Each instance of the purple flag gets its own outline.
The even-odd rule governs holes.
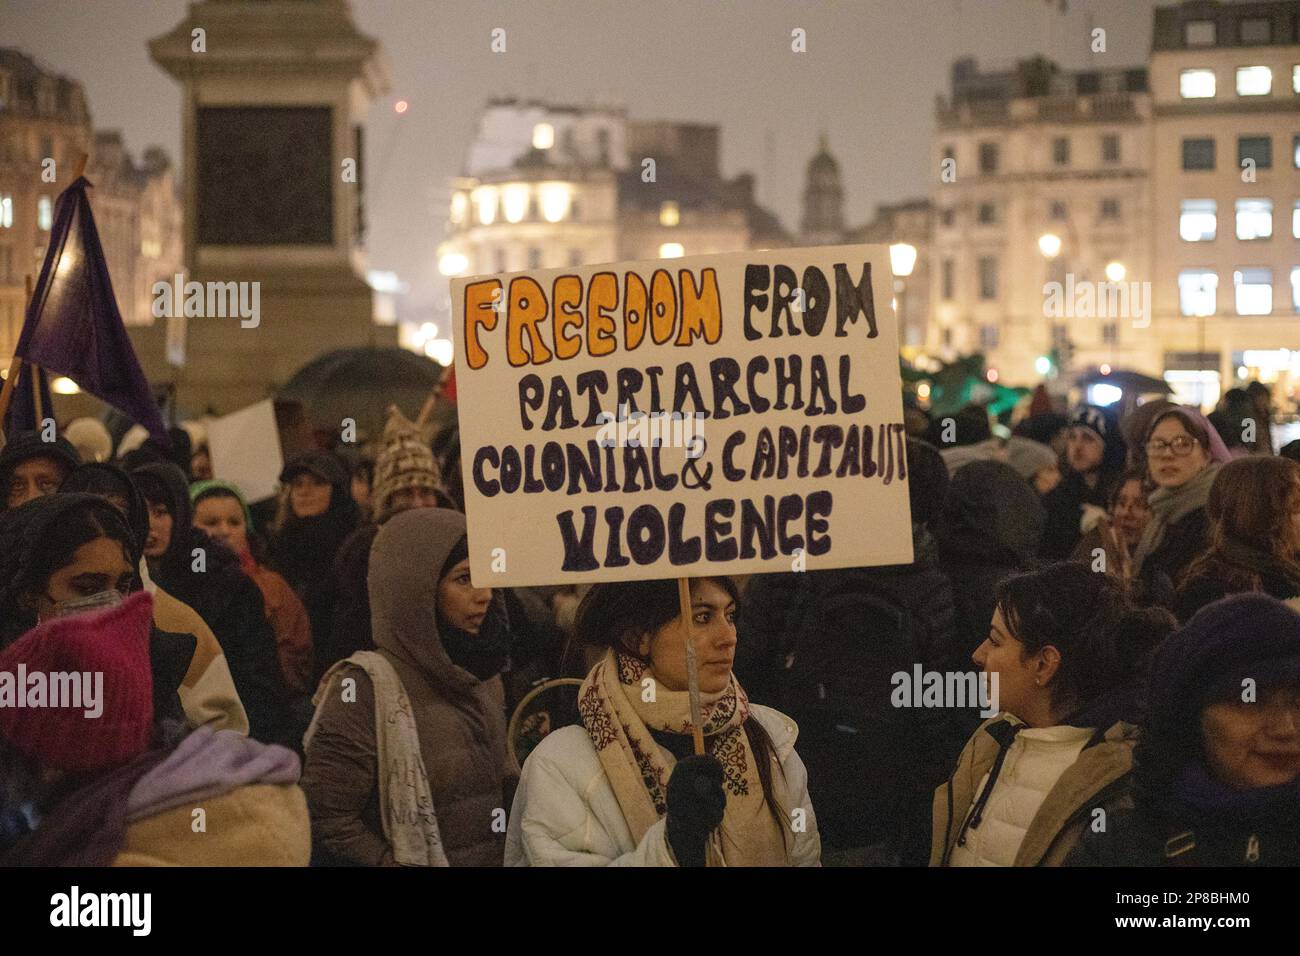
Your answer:
[[[146,428],[159,442],[170,445],[160,411],[138,362],[116,304],[109,275],[86,191],[92,185],[81,176],[58,196],[49,245],[15,354],[23,360],[25,373],[30,362],[49,373],[68,377],[85,391],[118,409]],[[15,404],[23,400],[16,393]]]
[[[20,367],[8,415],[8,431],[15,433],[23,431],[40,431],[42,416],[38,415],[34,397],[32,378],[34,370],[36,374],[36,388],[40,390],[41,404],[45,416],[51,416],[53,408],[47,375],[43,369],[24,363]]]

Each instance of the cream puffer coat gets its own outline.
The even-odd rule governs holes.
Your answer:
[[[639,843],[635,843],[588,734],[582,726],[567,726],[547,735],[525,762],[509,819],[505,857],[507,866],[677,866],[666,839],[664,817],[651,826]],[[817,866],[820,862],[820,839],[809,794],[805,767],[793,747],[799,731],[792,720],[771,708],[751,704],[751,713],[771,738],[783,772],[772,776],[779,802],[792,813],[789,864],[796,866]],[[673,757],[661,747],[666,765],[673,766]],[[805,811],[797,823],[792,815],[796,807]]]

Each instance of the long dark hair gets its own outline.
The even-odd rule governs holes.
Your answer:
[[[130,567],[136,567],[139,555],[135,536],[126,519],[111,502],[96,495],[78,493],[56,495],[33,500],[7,512],[0,539],[3,554],[0,559],[0,644],[6,644],[37,624],[34,599],[47,590],[50,576],[71,563],[76,551],[85,544],[106,537],[119,543]]]
[[[1185,573],[1185,580],[1210,570],[1217,564],[1237,565],[1224,551],[1230,542],[1239,542],[1266,553],[1291,577],[1300,579],[1300,564],[1290,539],[1291,516],[1300,510],[1300,463],[1274,456],[1253,456],[1235,460],[1224,465],[1212,484],[1206,504],[1206,513],[1210,522],[1208,550],[1192,562]]]
[[[1062,562],[1006,579],[998,585],[996,603],[1012,635],[1023,644],[1027,655],[1051,644],[1061,652],[1061,664],[1049,689],[1053,706],[1080,711],[1117,688],[1134,687],[1143,679],[1152,652],[1175,629],[1176,621],[1165,609],[1132,606],[1121,585],[1110,575],[1093,572],[1086,563]]]
[[[575,635],[580,644],[593,647],[606,647],[643,659],[636,649],[635,638],[641,634],[652,633],[680,617],[680,604],[675,580],[642,581],[602,583],[594,585],[583,598],[576,612]],[[765,804],[784,838],[787,827],[773,792],[772,765],[780,766],[780,761],[770,737],[759,721],[751,717],[742,724],[755,757]],[[740,601],[739,589],[729,576],[691,578],[692,593],[703,582],[710,582],[723,589],[738,606]]]

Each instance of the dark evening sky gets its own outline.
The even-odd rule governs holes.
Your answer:
[[[412,285],[412,305],[429,305],[446,290],[434,263],[447,209],[449,179],[458,173],[481,105],[491,95],[538,97],[576,104],[618,102],[634,117],[720,123],[724,174],[753,171],[761,200],[790,228],[797,228],[805,167],[824,130],[843,173],[848,223],[868,221],[876,204],[924,194],[935,95],[945,90],[952,59],[972,54],[986,67],[1000,67],[1043,51],[1067,68],[1141,66],[1147,57],[1154,0],[1070,0],[1064,14],[1057,0],[515,0],[350,0],[359,28],[381,40],[393,74],[393,92],[372,108],[367,126],[370,266],[395,271]],[[180,148],[180,88],[148,59],[145,42],[171,29],[185,14],[184,0],[0,0],[0,45],[15,46],[85,85],[97,128],[119,128],[136,156],[149,143],[160,143],[175,157]],[[1093,26],[1107,28],[1107,53],[1090,54],[1087,40]],[[497,26],[507,29],[507,53],[490,52],[490,31]],[[791,53],[791,29],[807,31],[807,53]],[[401,97],[411,108],[399,118],[391,107]]]

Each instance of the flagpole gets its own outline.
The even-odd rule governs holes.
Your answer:
[[[688,684],[688,695],[693,741],[693,747],[695,755],[701,755],[705,752],[702,728],[702,709],[700,705],[700,698],[697,656],[693,641],[691,603],[688,578],[682,577],[677,579],[679,606],[683,630],[685,637],[686,665]]]
[[[14,390],[21,371],[22,360],[16,353],[11,361],[6,379],[0,392],[0,423],[2,423],[11,403]],[[29,308],[34,292],[32,276],[28,273],[25,277],[25,297],[26,307]]]

